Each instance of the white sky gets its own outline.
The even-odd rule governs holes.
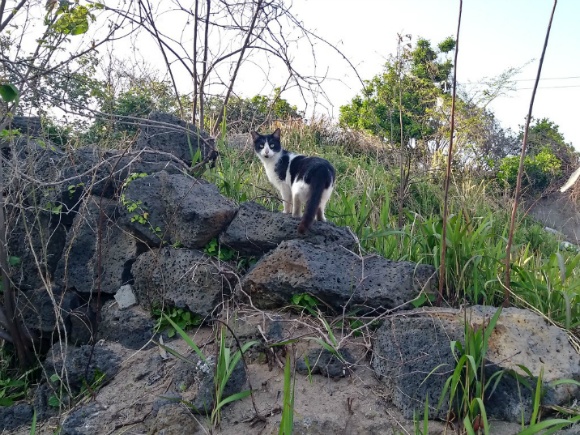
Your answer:
[[[465,0],[463,5],[458,64],[458,81],[462,84],[479,82],[486,77],[496,76],[508,68],[526,66],[516,78],[518,90],[509,96],[497,98],[490,106],[504,127],[510,127],[515,131],[523,124],[529,107],[533,84],[537,71],[553,0]],[[305,26],[339,47],[357,68],[362,79],[369,79],[380,72],[388,56],[396,53],[397,33],[412,34],[415,40],[418,35],[432,41],[433,46],[445,38],[456,35],[459,0],[294,0],[292,10],[304,22]],[[580,0],[560,0],[557,6],[539,86],[534,105],[533,116],[538,118],[547,117],[560,126],[560,132],[580,151],[580,121],[576,104],[580,97]],[[317,57],[319,71],[328,66],[330,77],[342,80],[325,83],[325,89],[334,107],[332,114],[337,118],[339,107],[348,103],[360,90],[360,84],[345,62],[321,45]],[[292,104],[300,104],[299,99],[287,98]]]

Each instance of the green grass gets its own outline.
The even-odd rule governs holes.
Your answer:
[[[396,151],[388,151],[381,145],[360,142],[339,134],[323,123],[282,128],[282,146],[292,151],[327,158],[337,169],[337,184],[326,213],[329,220],[340,226],[349,226],[359,238],[364,253],[376,253],[396,261],[406,260],[439,267],[442,226],[442,198],[441,177],[417,170],[411,173],[411,183],[403,202],[405,220],[402,229],[397,226],[399,169],[393,162]],[[491,180],[477,180],[463,173],[461,178],[454,178],[450,190],[447,236],[445,298],[449,303],[456,304],[462,301],[497,306],[503,299],[502,284],[510,207],[500,187]],[[560,325],[571,329],[578,328],[580,298],[580,281],[577,254],[559,250],[558,239],[529,218],[519,217],[512,254],[512,302],[519,306],[532,306]],[[277,192],[268,182],[261,164],[252,149],[234,149],[221,144],[219,161],[215,169],[206,172],[205,178],[217,184],[223,194],[239,202],[256,201],[272,211],[281,211],[281,204]]]

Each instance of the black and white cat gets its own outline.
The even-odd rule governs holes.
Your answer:
[[[333,190],[335,179],[335,171],[333,167],[327,160],[317,157],[310,157],[295,154],[283,149],[280,142],[280,129],[276,129],[272,134],[262,135],[256,132],[251,133],[254,144],[255,151],[264,165],[268,179],[280,192],[284,205],[284,213],[290,213],[299,218],[302,214],[302,208],[305,203],[305,210],[298,228],[299,233],[304,234],[311,226],[315,218],[321,221],[326,221],[324,210]]]

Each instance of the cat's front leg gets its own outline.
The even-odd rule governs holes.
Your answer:
[[[292,213],[292,197],[291,190],[288,188],[281,188],[280,191],[282,197],[283,205],[283,213]]]

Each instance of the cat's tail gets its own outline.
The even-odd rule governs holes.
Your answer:
[[[332,182],[332,174],[328,171],[319,171],[310,181],[309,185],[310,189],[310,196],[307,202],[303,216],[298,228],[298,233],[303,234],[310,228],[316,216],[322,197],[324,190],[329,187]]]

